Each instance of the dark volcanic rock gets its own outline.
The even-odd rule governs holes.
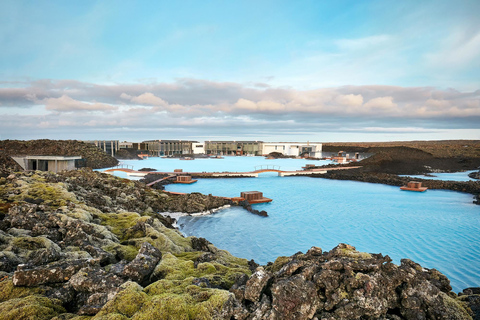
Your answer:
[[[476,172],[469,173],[469,175],[468,176],[473,179],[478,179],[476,180],[480,179],[480,171],[476,171]]]
[[[123,273],[124,276],[140,284],[144,284],[145,280],[149,278],[150,275],[161,258],[162,256],[161,252],[146,241],[141,246],[138,254],[135,259],[125,266]]]
[[[363,319],[367,320],[442,319],[471,319],[467,312],[468,305],[478,317],[479,303],[477,288],[468,288],[460,298],[452,293],[448,279],[435,269],[426,269],[405,258],[398,267],[387,256],[357,252],[353,246],[342,244],[327,253],[314,246],[306,254],[298,253],[290,257],[282,257],[262,268],[253,261],[233,257],[228,252],[215,248],[207,239],[192,237],[187,239],[171,227],[173,220],[163,216],[159,212],[188,210],[192,212],[204,211],[228,203],[220,198],[197,194],[175,196],[146,187],[141,183],[117,178],[89,170],[78,170],[59,174],[30,172],[0,177],[0,318],[17,319],[19,310],[30,312],[24,319],[69,319],[77,315],[98,315],[92,319],[264,319]],[[48,318],[41,313],[50,309]]]
[[[339,180],[349,180],[385,184],[399,187],[407,184],[407,183],[413,179],[409,177],[401,177],[395,174],[380,173],[372,172],[366,172],[361,169],[351,169],[345,170],[330,171],[325,174],[311,175],[311,177],[332,179]],[[416,178],[413,180],[422,182],[422,186],[432,189],[439,189],[456,191],[470,193],[476,195],[480,193],[480,184],[476,181],[453,181],[433,180]]]
[[[283,267],[275,273],[273,267],[277,262],[266,269],[258,269],[244,285],[238,284],[231,288],[239,301],[243,301],[234,308],[233,316],[243,319],[313,319],[316,315],[317,319],[469,319],[469,313],[462,307],[462,303],[452,295],[448,280],[435,269],[426,269],[406,258],[399,267],[393,264],[387,256],[367,254],[358,252],[352,246],[341,244],[329,252],[321,253],[318,247],[305,254],[297,254],[283,261]]]
[[[27,267],[23,265],[19,265],[13,276],[13,284],[17,286],[30,286],[28,287],[36,286],[43,284],[60,283],[69,281],[71,277],[81,269],[95,263],[97,261],[89,260],[68,260],[50,264],[45,266],[31,269],[27,269]]]

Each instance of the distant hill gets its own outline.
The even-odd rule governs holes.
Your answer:
[[[390,147],[408,147],[424,151],[438,158],[464,157],[469,158],[480,158],[480,140],[440,140],[436,141],[404,141],[382,142],[346,142],[324,143],[322,146],[322,150],[326,152],[337,152],[341,150],[348,152],[362,152],[375,153],[375,148]]]

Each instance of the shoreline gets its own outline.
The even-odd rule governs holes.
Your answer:
[[[11,246],[4,247],[2,266],[8,269],[1,273],[0,292],[7,292],[1,298],[0,309],[14,313],[20,304],[29,306],[30,318],[38,318],[37,313],[52,305],[51,317],[67,314],[78,316],[113,315],[126,306],[131,309],[129,316],[146,317],[162,305],[167,306],[172,314],[200,310],[210,318],[228,319],[261,314],[268,318],[267,312],[273,312],[295,299],[294,308],[281,313],[293,315],[304,310],[340,317],[348,300],[355,313],[350,318],[361,318],[372,314],[353,299],[356,294],[368,299],[385,301],[384,307],[375,309],[376,315],[385,317],[393,309],[403,313],[432,312],[431,317],[440,312],[446,320],[459,313],[466,314],[470,297],[475,297],[476,289],[465,289],[461,296],[453,292],[447,277],[436,270],[424,268],[410,260],[404,258],[399,265],[393,264],[388,256],[359,252],[352,245],[340,244],[327,253],[316,247],[289,257],[278,257],[274,262],[263,266],[234,256],[214,246],[206,239],[194,237],[186,238],[168,222],[172,220],[154,212],[167,212],[171,208],[187,208],[190,213],[212,213],[200,208],[215,205],[214,212],[226,205],[215,202],[217,198],[196,193],[173,197],[163,192],[148,188],[142,183],[87,170],[78,170],[59,174],[39,172],[16,173],[0,178],[2,199],[0,227],[3,237]],[[217,303],[203,307],[210,297]],[[422,308],[412,307],[419,298]],[[185,215],[179,211],[172,211],[169,215]],[[303,313],[302,319],[313,318]],[[417,300],[408,300],[412,293]],[[328,290],[325,286],[339,289]],[[200,295],[207,297],[195,300]],[[15,247],[17,252],[8,251]],[[206,203],[200,205],[200,198]]]

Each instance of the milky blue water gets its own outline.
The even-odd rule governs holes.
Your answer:
[[[468,176],[468,174],[479,170],[473,170],[469,171],[462,172],[446,173],[433,173],[432,176],[417,175],[413,175],[409,177],[416,178],[435,180],[439,180],[460,181],[476,181],[476,179],[473,179]],[[407,175],[400,175],[403,176],[409,176]]]
[[[409,258],[428,268],[435,268],[448,276],[455,291],[471,286],[480,286],[480,207],[472,204],[472,195],[457,192],[438,190],[429,190],[423,193],[402,191],[397,187],[376,184],[305,177],[280,177],[268,172],[257,178],[229,179],[200,179],[197,183],[190,185],[173,184],[167,186],[167,190],[179,192],[199,192],[221,196],[239,196],[240,191],[261,190],[265,196],[273,199],[272,203],[253,205],[257,210],[266,210],[270,216],[266,218],[257,216],[237,207],[229,208],[208,216],[180,218],[179,225],[183,234],[204,237],[220,248],[230,251],[234,255],[254,260],[263,265],[281,255],[291,255],[299,251],[305,252],[313,245],[329,251],[340,242],[349,243],[361,251],[388,254],[397,264],[401,258]],[[203,160],[185,161],[153,158],[142,161],[130,161],[138,168],[147,166],[164,171],[188,167],[192,171],[224,171],[238,168],[238,171],[250,171],[255,164],[279,165],[286,170],[295,170],[312,161],[291,159],[268,160],[258,157],[227,157],[223,160]]]

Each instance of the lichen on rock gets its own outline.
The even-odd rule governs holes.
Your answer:
[[[419,315],[426,319],[471,319],[469,308],[477,301],[474,294],[457,297],[451,290],[448,279],[435,269],[426,269],[408,259],[402,260],[400,266],[394,265],[388,256],[358,252],[353,246],[341,244],[327,253],[314,246],[306,254],[298,253],[290,257],[280,257],[273,263],[259,267],[255,262],[235,257],[202,238],[186,237],[172,227],[172,220],[161,216],[162,212],[179,209],[192,212],[223,205],[221,200],[199,194],[175,196],[147,188],[143,184],[88,170],[80,170],[56,174],[39,172],[14,174],[0,180],[0,307],[2,319],[109,320],[116,319],[339,319],[415,319]]]

